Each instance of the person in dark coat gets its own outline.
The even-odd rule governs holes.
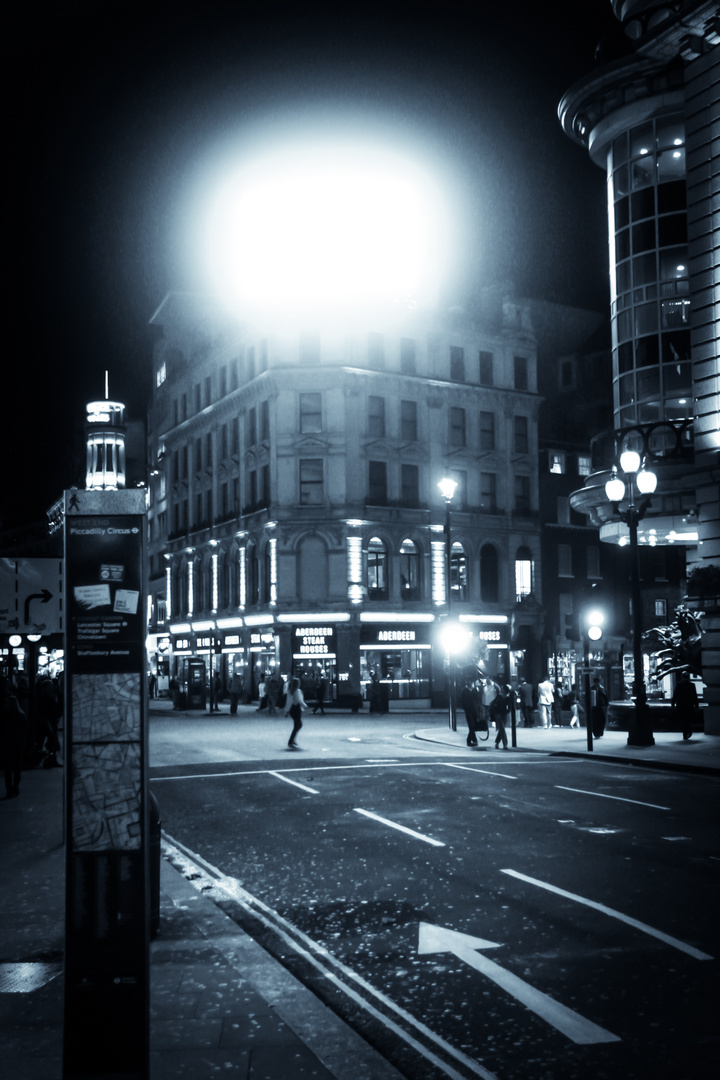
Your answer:
[[[478,722],[479,702],[479,697],[472,677],[467,677],[460,695],[460,704],[464,711],[468,729],[467,742],[467,746],[478,746],[476,731]]]
[[[324,704],[326,696],[327,686],[327,682],[324,671],[320,671],[318,674],[315,687],[316,701],[315,705],[312,711],[314,715],[319,711],[324,716]]]
[[[691,737],[695,717],[699,704],[696,689],[690,678],[689,670],[683,670],[673,693],[672,702],[672,707],[680,723],[684,741],[688,741]]]
[[[510,686],[499,686],[497,694],[490,704],[490,715],[496,726],[496,734],[495,749],[499,748],[501,742],[504,749],[508,750],[508,742],[505,724],[508,715],[512,704],[512,692]]]
[[[29,731],[26,714],[21,708],[18,699],[7,680],[3,679],[0,688],[0,758],[3,767],[6,792],[5,799],[18,797],[23,759],[28,741]]]
[[[593,737],[598,738],[603,737],[606,723],[607,710],[609,699],[604,687],[599,678],[595,677],[592,684],[591,699],[591,720]]]

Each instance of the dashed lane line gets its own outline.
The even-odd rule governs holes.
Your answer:
[[[314,794],[319,794],[318,790],[310,787],[288,777],[277,771],[271,771],[267,774],[307,792]]]
[[[442,847],[447,846],[442,842],[415,831],[407,827],[361,808],[354,808],[355,812],[377,821],[395,829],[434,846]]]

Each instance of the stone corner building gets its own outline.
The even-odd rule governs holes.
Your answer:
[[[506,298],[497,300],[480,325],[457,313],[438,317],[413,311],[391,312],[382,324],[343,334],[316,328],[290,333],[279,327],[233,323],[193,296],[169,294],[155,313],[154,390],[149,416],[151,657],[160,672],[183,683],[190,658],[203,657],[225,688],[233,671],[242,673],[246,693],[254,698],[262,671],[304,677],[323,669],[337,704],[355,704],[374,673],[391,708],[442,705],[447,699],[446,654],[439,635],[447,607],[446,508],[436,485],[447,474],[459,483],[451,508],[450,590],[452,614],[467,631],[459,663],[479,664],[492,675],[539,677],[540,604],[536,345],[526,309]]]

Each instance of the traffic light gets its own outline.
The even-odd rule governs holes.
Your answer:
[[[599,641],[603,636],[602,624],[604,621],[604,613],[597,609],[592,609],[586,613],[585,619],[586,625],[586,630],[588,637],[591,641]]]

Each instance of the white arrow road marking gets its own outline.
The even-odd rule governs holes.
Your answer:
[[[423,841],[434,846],[446,846],[444,843],[420,833],[402,825],[363,809],[359,808],[354,808],[356,812]]]
[[[450,952],[467,964],[488,977],[528,1008],[577,1044],[590,1044],[621,1041],[618,1037],[559,1003],[476,951],[477,949],[498,948],[498,944],[430,924],[420,923],[419,930],[418,953]]]
[[[310,793],[316,794],[320,793],[317,790],[292,779],[276,771],[270,771],[269,775],[279,779]]]
[[[592,908],[621,921],[649,935],[654,937],[675,948],[699,960],[711,960],[713,957],[695,948],[648,925],[603,904],[594,901],[510,869],[502,869],[501,872]]]

